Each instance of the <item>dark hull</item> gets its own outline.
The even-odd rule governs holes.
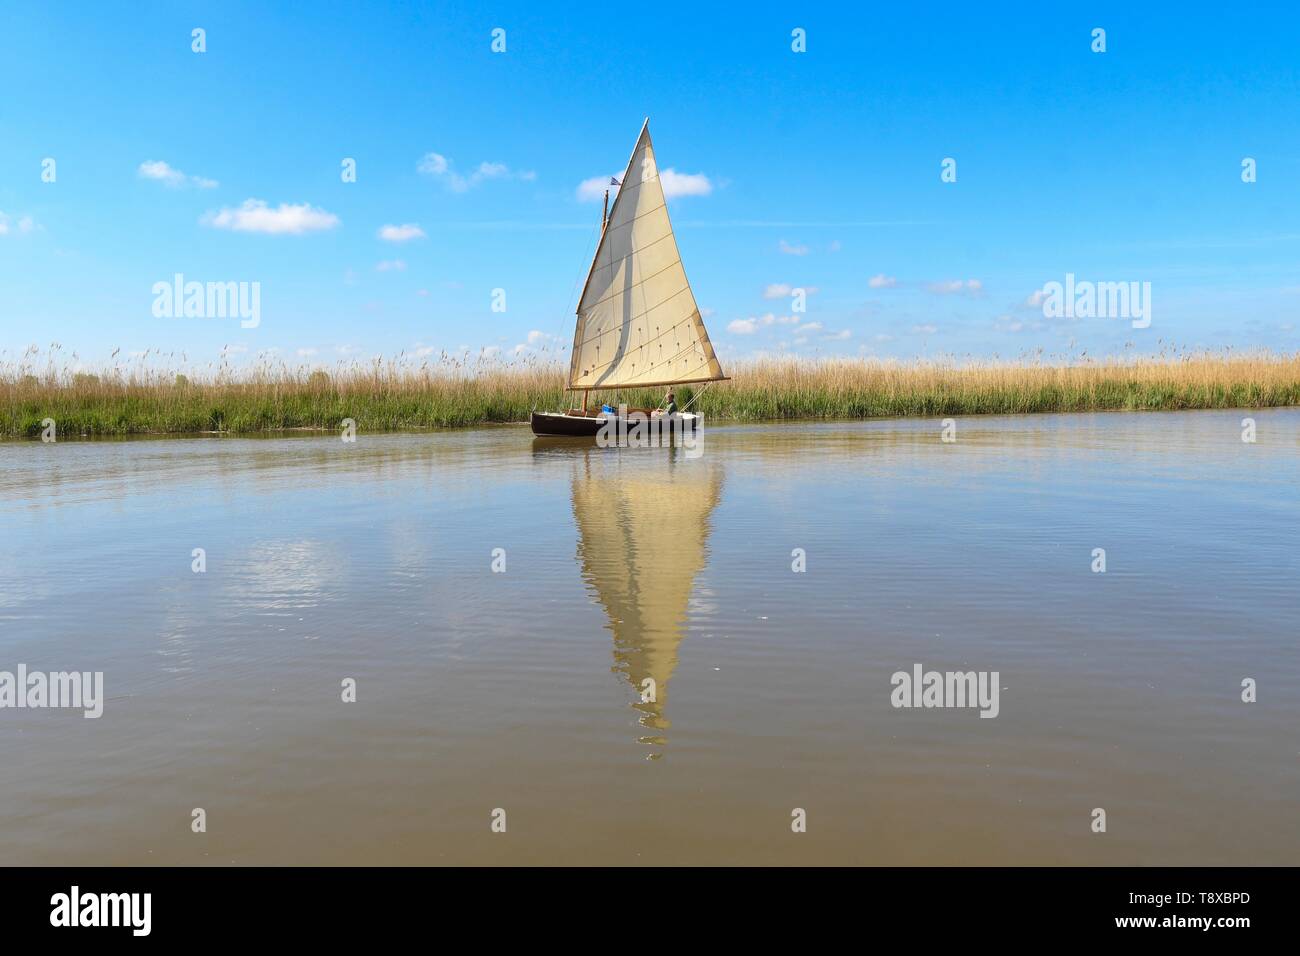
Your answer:
[[[595,438],[608,419],[565,414],[561,413],[533,412],[531,416],[531,428],[535,435]],[[689,429],[694,429],[699,417],[693,414],[682,415],[682,426]]]

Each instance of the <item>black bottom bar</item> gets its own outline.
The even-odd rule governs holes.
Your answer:
[[[593,874],[586,870],[293,869],[36,869],[0,869],[0,916],[6,941],[76,937],[81,942],[139,937],[200,943],[284,940],[299,944],[381,940],[419,930],[459,931],[473,939],[498,939],[503,929],[518,927],[523,936],[559,929],[630,933],[628,939],[659,938],[670,925],[701,920],[729,935],[765,934],[777,928],[818,937],[833,929],[869,934],[902,932],[926,947],[937,940],[1064,940],[1100,936],[1184,940],[1196,936],[1229,943],[1259,930],[1279,932],[1287,925],[1293,872],[1285,869],[1074,869],[657,870]]]

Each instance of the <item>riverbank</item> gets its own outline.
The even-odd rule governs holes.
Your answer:
[[[339,429],[348,418],[362,431],[387,431],[527,421],[531,409],[561,409],[579,400],[563,390],[564,369],[550,363],[377,362],[325,370],[264,365],[242,372],[222,366],[208,373],[114,366],[95,372],[25,366],[0,367],[0,438],[39,438],[47,419],[53,419],[59,434],[83,436],[215,432],[244,433],[298,429]],[[678,388],[677,400],[715,421],[916,417],[1097,411],[1250,408],[1300,405],[1300,355],[1205,353],[1171,358],[1095,360],[1059,365],[1016,363],[897,363],[850,359],[752,361],[727,368],[733,379],[702,389]],[[594,394],[601,401],[654,406],[662,399],[661,390]]]

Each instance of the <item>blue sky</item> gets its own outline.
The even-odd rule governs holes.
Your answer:
[[[684,262],[723,362],[761,353],[923,356],[1161,350],[1162,345],[1296,349],[1300,328],[1300,14],[1293,9],[1109,3],[895,8],[762,4],[739,16],[692,3],[541,10],[542,4],[280,4],[9,4],[0,39],[0,346],[6,355],[57,341],[88,365],[150,349],[207,363],[228,346],[241,362],[263,353],[305,363],[486,346],[506,356],[545,344],[567,356],[576,297],[596,240],[600,204],[579,199],[583,180],[620,173],[644,118],[649,115],[660,169],[673,169],[689,189],[668,199]],[[1137,330],[1123,319],[1048,319],[1029,297],[1069,273],[1091,281],[1151,282],[1151,327]],[[152,286],[178,273],[197,281],[261,283],[260,326],[245,330],[236,319],[155,318]],[[423,234],[399,243],[379,237],[382,227],[413,225]],[[797,317],[782,286],[814,289]],[[942,159],[957,160],[957,182],[940,182]],[[1256,159],[1258,182],[1242,183],[1242,158]],[[807,30],[807,53],[791,51],[793,28]],[[356,159],[357,182],[341,181],[341,160]],[[491,52],[491,30],[506,30],[506,53]],[[1093,28],[1106,29],[1106,53],[1091,52]],[[206,53],[190,50],[194,27],[206,30]],[[249,200],[267,203],[268,215],[240,215]],[[506,289],[506,312],[491,311],[495,288]],[[43,159],[55,159],[56,181],[41,181]]]

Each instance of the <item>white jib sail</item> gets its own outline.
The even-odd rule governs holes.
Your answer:
[[[579,304],[568,386],[573,389],[620,388],[708,381],[724,378],[686,277],[668,214],[647,123],[643,126],[612,207]]]

